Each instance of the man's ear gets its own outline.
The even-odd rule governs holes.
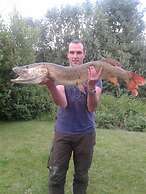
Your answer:
[[[84,50],[84,56],[86,56],[86,50]]]
[[[84,60],[86,57],[86,50],[84,50]]]

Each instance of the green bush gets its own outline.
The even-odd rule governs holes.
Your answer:
[[[49,95],[47,90],[45,88],[36,86],[24,86],[16,85],[8,88],[10,89],[6,88],[0,92],[0,119],[3,120],[29,120],[33,119],[38,118],[43,114],[47,112],[48,112],[48,119],[53,119],[54,117],[55,107]]]
[[[129,130],[130,131],[146,131],[146,117],[142,116],[144,115],[138,114],[134,114],[136,115],[130,115],[126,118],[124,122],[125,128]]]
[[[17,85],[4,89],[0,91],[0,116],[1,120],[29,120],[33,119],[44,120],[54,120],[56,116],[56,106],[52,100],[47,89],[43,87],[33,86],[28,86]],[[124,95],[119,98],[109,95],[102,95],[101,104],[96,112],[96,121],[97,127],[100,127],[109,129],[114,128],[118,128],[125,129],[131,131],[146,131],[146,108],[145,99],[136,98],[134,97],[124,96]]]
[[[97,127],[110,128],[121,128],[132,131],[144,131],[146,128],[146,107],[145,103],[141,99],[132,97],[124,96],[124,95],[119,98],[114,97],[109,95],[103,95],[101,100],[101,104],[97,111],[96,112],[96,119]]]

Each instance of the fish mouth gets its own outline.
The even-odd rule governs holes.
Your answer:
[[[14,67],[13,70],[13,76],[11,80],[11,82],[16,83],[25,83],[23,84],[27,83],[25,84],[29,83],[27,84],[31,83],[35,83],[40,82],[37,80],[41,80],[41,77],[39,76],[35,77],[37,76],[33,76],[28,73],[28,69],[23,69],[19,67],[18,69],[18,67]]]
[[[32,83],[40,83],[42,80],[42,76],[31,76],[25,72],[25,73],[21,71],[14,70],[13,76],[11,80],[11,82],[16,83],[29,83],[27,84]]]
[[[15,79],[11,79],[11,81],[16,83],[19,82],[17,83],[22,82],[30,82],[36,79],[37,78],[27,78],[29,79],[21,78],[20,76]]]
[[[22,82],[32,81],[35,79],[31,77],[30,79],[28,74],[24,74],[24,72],[22,71],[18,71],[18,70],[14,68],[13,71],[13,76],[11,80],[11,82],[17,83]]]
[[[13,80],[18,78],[18,74],[14,71],[11,71],[10,74],[10,78],[13,79]]]
[[[25,83],[23,84],[27,83],[25,84],[29,83],[27,84],[31,83],[34,84],[32,83],[36,84],[34,83],[40,83],[42,81],[42,77],[36,77],[32,78],[31,76],[31,78],[27,78],[27,79],[20,76],[15,79],[11,79],[11,82],[16,83]]]

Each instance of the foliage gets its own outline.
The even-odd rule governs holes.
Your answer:
[[[48,91],[43,88],[39,88],[34,86],[21,86],[17,85],[17,86],[9,88],[2,92],[1,90],[0,103],[1,101],[0,106],[2,107],[0,110],[0,116],[1,120],[31,120],[41,115],[45,112],[50,112],[49,116],[48,114],[48,119],[53,119],[54,116],[53,111],[51,98],[49,98],[48,93]]]
[[[16,14],[15,12],[11,18],[10,29],[9,29],[11,34],[11,38],[13,42],[14,46],[14,52],[16,59],[15,65],[22,65],[31,63],[35,61],[35,51],[33,48],[37,43],[39,33],[38,28],[35,27],[31,25],[16,12]]]
[[[41,29],[41,33],[39,45],[39,49],[37,54],[37,61],[47,61],[61,64],[65,64],[66,62],[66,57],[67,45],[71,40],[72,38],[76,38],[80,36],[80,31],[81,25],[80,27],[81,10],[79,7],[75,6],[73,7],[68,5],[68,6],[63,7],[59,8],[53,8],[47,11],[46,17],[42,23]]]
[[[143,12],[138,11],[138,7],[139,3],[137,0],[125,0],[121,1],[117,0],[115,5],[114,0],[104,0],[102,5],[104,12],[107,16],[108,19],[108,23],[113,33],[116,40],[116,44],[111,44],[116,46],[115,47],[115,53],[111,53],[113,54],[127,67],[131,69],[138,70],[138,68],[135,68],[137,61],[140,56],[140,50],[144,50],[144,39],[143,32],[145,27],[144,25],[144,21],[142,20],[143,16]],[[140,64],[138,64],[138,67],[140,67]],[[132,63],[133,67],[131,65]]]
[[[3,30],[0,31],[0,85],[1,87],[8,82],[10,75],[11,68],[14,66],[15,62],[14,50],[14,46],[12,40],[11,41],[11,36],[7,29]]]
[[[122,128],[131,131],[145,131],[146,129],[146,107],[144,101],[140,100],[141,99],[136,99],[133,97],[124,96],[124,95],[119,98],[114,97],[110,95],[103,95],[100,106],[96,113],[96,119],[97,125],[98,127],[109,128]]]
[[[33,48],[36,43],[38,35],[38,30],[33,26],[29,25],[27,21],[15,13],[11,18],[11,22],[9,27],[5,27],[2,23],[1,25],[0,38],[0,120],[24,120],[33,119],[41,113],[49,109],[50,105],[48,103],[48,93],[38,87],[29,87],[17,85],[13,85],[9,80],[14,76],[12,72],[12,68],[16,65],[21,65],[29,63],[34,62],[35,58],[35,51]]]

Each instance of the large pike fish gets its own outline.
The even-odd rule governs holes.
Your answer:
[[[10,80],[15,83],[30,84],[38,84],[42,82],[45,78],[48,78],[54,80],[57,84],[68,85],[80,85],[87,81],[88,77],[88,69],[90,66],[94,66],[97,71],[101,68],[102,68],[101,78],[102,80],[106,80],[112,83],[116,86],[117,85],[119,85],[119,80],[123,80],[126,84],[129,91],[131,91],[132,95],[137,96],[138,94],[138,86],[143,86],[146,82],[146,80],[141,76],[133,72],[128,71],[121,68],[118,61],[111,59],[112,60],[104,59],[106,60],[101,60],[88,62],[81,65],[76,66],[72,67],[67,67],[60,65],[52,63],[43,62],[31,64],[30,65],[20,66],[14,67],[13,70],[18,76],[18,78]]]

